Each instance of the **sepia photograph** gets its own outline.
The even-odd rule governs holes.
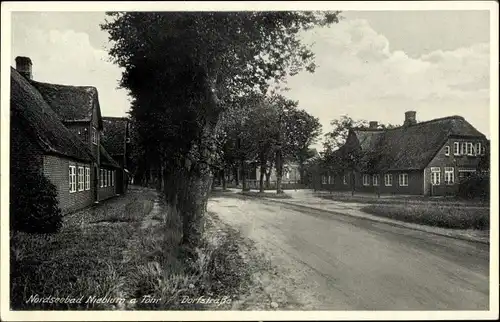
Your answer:
[[[232,2],[68,3],[2,3],[2,93],[1,134],[2,320],[136,320],[423,319],[427,318],[498,319],[498,197],[498,110],[498,2],[403,2]]]

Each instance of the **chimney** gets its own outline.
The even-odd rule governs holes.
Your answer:
[[[409,126],[417,124],[416,117],[416,111],[408,111],[406,112],[405,113],[405,120],[403,125],[405,126]]]
[[[32,62],[30,58],[28,57],[19,56],[15,58],[16,66],[16,70],[27,79],[32,79]]]
[[[369,129],[377,129],[378,125],[378,122],[376,121],[370,121],[369,124]]]

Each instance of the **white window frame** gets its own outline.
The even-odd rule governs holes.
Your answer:
[[[460,155],[460,142],[454,142],[454,155]]]
[[[367,174],[363,174],[363,179],[362,177],[363,182],[363,186],[369,186],[370,184],[369,175]]]
[[[92,127],[92,143],[96,145],[98,144],[98,139],[97,134],[98,136],[97,129],[94,127]]]
[[[481,148],[481,155],[485,155],[486,153],[486,145],[482,145]]]
[[[392,174],[385,174],[384,177],[384,182],[385,186],[392,186],[393,177]]]
[[[461,142],[460,156],[461,155],[467,155],[467,142]]]
[[[328,175],[328,184],[334,184],[334,176],[330,175]]]
[[[90,169],[89,167],[85,167],[85,190],[90,190]]]
[[[399,179],[399,186],[408,186],[409,182],[409,178],[407,173],[400,173],[399,176],[398,181]]]
[[[481,142],[477,142],[475,146],[475,155],[482,155],[482,144]]]
[[[84,178],[85,180],[84,173],[84,167],[80,166],[78,166],[78,191],[84,191],[85,187],[85,185]]]
[[[326,175],[322,175],[322,184],[326,185],[327,183],[327,176]]]
[[[450,154],[450,146],[449,145],[445,146],[444,152],[445,150],[445,156],[449,156]]]
[[[373,186],[379,186],[380,176],[379,174],[374,174],[372,177],[372,182]]]
[[[464,153],[468,156],[472,156],[474,153],[473,148],[474,146],[472,142],[467,142],[466,147],[466,153]]]
[[[454,172],[454,167],[445,167],[444,170],[444,183],[447,185],[452,185],[455,183]]]
[[[108,185],[107,178],[108,180],[107,174],[108,176],[108,170],[106,169],[102,170],[104,171],[104,181],[103,179],[104,183],[104,187],[107,187]]]
[[[102,188],[104,187],[103,176],[103,169],[100,169],[100,187]]]
[[[346,185],[348,184],[347,177],[347,176],[345,173],[343,176],[343,184]]]
[[[431,184],[434,185],[440,185],[441,179],[441,168],[439,167],[431,167]]]
[[[111,186],[114,186],[114,178],[115,170],[111,171]]]
[[[69,192],[72,193],[76,192],[76,166],[72,165],[70,165],[69,168]]]

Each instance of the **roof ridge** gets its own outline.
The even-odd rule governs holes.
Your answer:
[[[60,84],[52,83],[36,81],[37,80],[29,79],[30,83],[34,83],[44,85],[46,85],[58,87],[75,88],[80,89],[88,89],[95,90],[97,93],[97,89],[95,86],[89,85],[78,85]]]
[[[384,132],[394,130],[396,130],[407,127],[414,127],[431,123],[445,120],[450,119],[457,119],[464,120],[465,122],[465,118],[461,116],[457,115],[453,115],[451,116],[443,117],[430,120],[416,123],[416,124],[410,126],[406,126],[402,125],[398,127],[381,129],[372,129],[364,127],[353,127],[352,130],[370,132]]]

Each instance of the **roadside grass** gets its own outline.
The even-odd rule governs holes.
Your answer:
[[[254,197],[258,198],[262,198],[281,199],[290,199],[293,198],[289,195],[283,192],[282,194],[278,194],[275,192],[261,192],[249,191],[245,191],[243,192],[237,192],[240,194],[246,196]]]
[[[141,218],[150,211],[152,203],[148,194],[140,196],[129,194],[67,216],[60,232],[52,235],[41,235],[13,232],[10,236],[11,308],[15,310],[69,310],[84,309],[101,310],[110,308],[110,304],[87,301],[93,296],[97,298],[106,297],[113,298],[125,282],[122,261],[122,252],[128,241],[137,231]],[[28,300],[35,297],[42,298],[52,297],[57,298],[73,298],[75,303],[33,303]]]
[[[360,209],[367,213],[378,216],[413,223],[444,228],[457,229],[466,229],[489,230],[490,220],[490,213],[489,208],[474,208],[458,206],[453,207],[428,204],[415,204],[393,205],[369,205]]]
[[[131,282],[127,291],[130,297],[138,299],[133,309],[146,310],[179,310],[228,309],[232,300],[243,286],[250,278],[238,249],[231,236],[212,234],[205,235],[202,245],[198,248],[192,250],[180,245],[182,234],[182,225],[180,217],[176,210],[163,204],[160,224],[148,227],[144,233],[140,234],[131,252],[134,265],[132,270],[129,274]],[[206,221],[205,231],[210,231],[210,222]]]
[[[489,207],[489,202],[481,200],[467,200],[456,197],[438,197],[416,196],[401,196],[383,195],[379,198],[375,195],[356,195],[352,196],[348,194],[343,194],[323,192],[317,193],[316,191],[315,196],[325,199],[339,201],[343,202],[360,203],[378,205],[411,205],[415,204],[419,205],[454,206],[459,205],[462,207]]]

